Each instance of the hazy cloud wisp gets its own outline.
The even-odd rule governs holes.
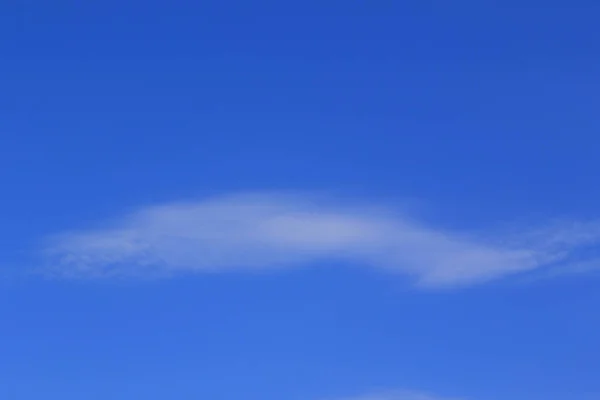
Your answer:
[[[596,245],[600,242],[600,230],[596,224],[574,225],[538,231],[513,238],[483,239],[434,228],[397,213],[374,207],[350,207],[329,202],[312,201],[308,197],[271,194],[243,194],[192,202],[167,204],[142,208],[119,220],[107,228],[62,233],[49,238],[44,251],[52,262],[52,271],[63,276],[78,277],[143,276],[197,272],[264,269],[292,267],[328,260],[344,260],[411,276],[422,286],[437,287],[475,284],[511,274],[528,271],[570,260],[581,247]]]
[[[374,393],[365,395],[351,397],[337,400],[465,400],[456,398],[442,397],[439,396],[421,392],[401,390],[394,391],[378,392]]]

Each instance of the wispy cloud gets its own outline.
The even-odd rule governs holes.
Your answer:
[[[419,285],[426,287],[443,287],[475,284],[512,274],[528,272],[572,261],[600,243],[600,225],[595,223],[579,224],[560,224],[554,227],[515,235],[470,234],[439,229],[392,210],[370,205],[354,206],[302,196],[257,193],[236,195],[191,202],[173,203],[141,208],[104,228],[62,233],[48,239],[45,252],[53,264],[52,270],[62,276],[81,277],[141,276],[213,271],[256,270],[302,266],[330,260],[351,262],[413,277]]]
[[[451,397],[443,397],[426,393],[413,391],[399,390],[392,391],[378,392],[369,394],[339,399],[337,400],[465,400],[461,398]]]

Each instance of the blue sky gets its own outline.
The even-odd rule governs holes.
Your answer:
[[[0,322],[0,397],[12,400],[49,399],[400,400],[600,400],[600,316],[600,217],[599,158],[600,52],[599,3],[591,1],[416,2],[119,1],[83,2],[33,1],[0,4]]]

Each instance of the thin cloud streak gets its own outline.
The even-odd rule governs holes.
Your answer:
[[[394,391],[380,392],[364,395],[340,399],[336,400],[464,400],[464,399],[444,397],[439,396],[426,393],[413,391],[398,390]]]
[[[44,252],[53,265],[49,270],[61,276],[85,278],[165,276],[181,273],[257,270],[295,267],[329,261],[347,261],[413,277],[418,285],[425,287],[453,287],[481,283],[508,275],[532,271],[570,261],[579,256],[580,249],[597,245],[600,241],[599,224],[569,225],[510,237],[482,238],[435,228],[388,209],[371,205],[353,206],[315,199],[308,196],[291,196],[269,193],[254,193],[229,196],[193,202],[168,204],[141,208],[105,228],[62,233],[47,239]]]

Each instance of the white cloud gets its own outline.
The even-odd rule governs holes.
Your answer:
[[[435,228],[390,210],[371,206],[353,207],[306,197],[261,193],[237,195],[184,203],[174,203],[142,208],[118,220],[111,227],[59,234],[50,238],[45,250],[54,262],[52,270],[60,275],[78,277],[143,276],[196,272],[250,270],[292,267],[333,260],[352,262],[413,277],[420,286],[437,287],[476,284],[511,274],[527,272],[570,260],[577,256],[582,247],[594,246],[600,242],[600,226],[596,224],[562,225],[520,236],[485,238]]]
[[[463,400],[465,399],[442,397],[426,393],[413,391],[398,390],[396,391],[392,391],[380,392],[364,395],[341,399],[338,400]]]

